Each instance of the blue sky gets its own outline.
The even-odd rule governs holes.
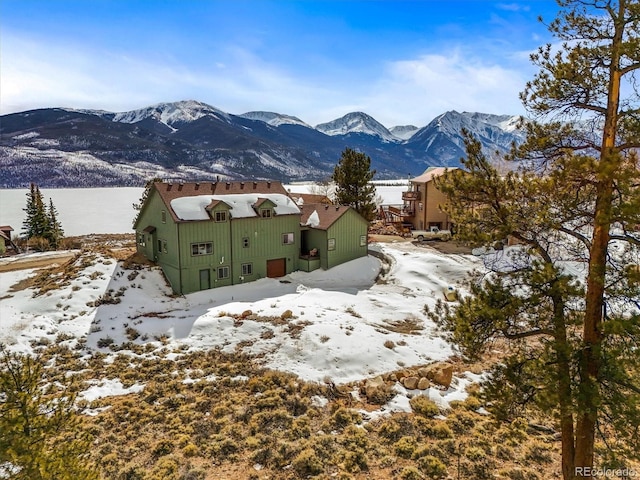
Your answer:
[[[283,0],[0,0],[0,114],[53,106],[124,111],[168,101],[197,99],[235,115],[256,109],[295,115],[311,125],[332,120],[352,111],[364,111],[388,127],[410,123],[420,127],[447,110],[518,114],[524,113],[517,95],[535,72],[527,56],[539,46],[552,41],[544,25],[536,21],[539,15],[549,22],[557,11],[555,0],[504,1],[476,0],[339,1]]]

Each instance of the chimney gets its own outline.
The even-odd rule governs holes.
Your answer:
[[[200,183],[196,182],[195,185],[195,190],[199,190]]]
[[[171,191],[172,187],[172,183],[167,183],[167,191]]]
[[[245,183],[244,182],[240,182],[240,189],[243,190],[244,188]]]
[[[271,186],[271,182],[269,181],[267,181],[267,188],[271,189],[270,188]]]
[[[178,185],[178,191],[181,191],[184,185],[182,182]]]
[[[229,190],[230,188],[230,182],[226,182],[226,190]]]
[[[255,190],[257,187],[257,182],[254,181],[253,184],[253,189]]]

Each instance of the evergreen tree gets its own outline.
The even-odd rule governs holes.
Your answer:
[[[371,161],[369,157],[363,153],[347,148],[343,152],[331,178],[336,184],[335,198],[337,204],[352,206],[358,213],[368,221],[374,220],[375,216],[376,207],[375,200],[375,187],[371,182],[376,172],[370,169]]]
[[[52,199],[50,197],[49,202],[49,207],[47,213],[47,230],[44,235],[44,236],[49,242],[52,248],[57,249],[60,241],[64,236],[64,231],[60,222],[58,219],[58,213],[56,208],[53,203]]]
[[[27,238],[42,237],[47,228],[47,218],[41,193],[38,187],[34,183],[30,183],[30,190],[27,194],[27,204],[24,210],[26,213],[26,217],[23,223],[23,233]]]
[[[156,177],[149,180],[145,183],[145,187],[138,203],[133,203],[132,205],[134,210],[138,212],[135,217],[133,221],[134,227],[137,219],[140,214],[143,207],[146,202],[149,195],[152,187],[154,183],[159,182],[164,182],[161,178]]]
[[[508,157],[520,161],[521,170],[500,176],[482,154],[480,144],[465,133],[467,157],[463,162],[467,172],[449,172],[437,184],[450,198],[449,210],[462,237],[474,243],[486,243],[512,236],[525,245],[519,254],[510,258],[511,265],[488,265],[497,273],[472,284],[472,296],[463,300],[456,310],[441,304],[434,314],[468,356],[478,356],[496,339],[508,340],[510,355],[494,372],[486,392],[504,406],[534,406],[556,414],[561,432],[563,478],[568,479],[586,477],[598,451],[601,466],[621,465],[625,458],[638,458],[640,447],[640,356],[637,349],[640,338],[640,286],[637,277],[640,242],[640,178],[637,151],[640,147],[639,92],[633,80],[640,67],[640,3],[636,0],[601,1],[560,0],[561,11],[549,30],[564,42],[559,50],[544,46],[531,59],[541,70],[521,95],[525,106],[540,120],[526,124],[527,140]],[[586,271],[579,275],[572,265],[586,264]],[[602,443],[597,451],[597,434]]]
[[[11,464],[12,472],[8,478],[19,480],[55,480],[97,479],[98,475],[87,463],[91,442],[87,435],[82,432],[81,419],[74,408],[75,396],[68,387],[61,389],[52,382],[45,381],[45,373],[41,359],[37,357],[9,353],[0,346],[0,429],[0,464]]]

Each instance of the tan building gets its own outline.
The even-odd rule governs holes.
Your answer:
[[[446,230],[451,229],[452,225],[449,216],[438,207],[446,203],[447,199],[443,193],[436,189],[433,180],[448,170],[452,170],[456,168],[434,167],[429,167],[424,173],[410,180],[410,188],[408,192],[403,192],[402,197],[404,204],[402,208],[403,222],[412,224],[414,229],[419,230],[426,230],[433,226],[435,226],[442,230]]]

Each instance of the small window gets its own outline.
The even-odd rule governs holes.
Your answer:
[[[367,236],[365,235],[361,235],[360,238],[360,246],[366,246],[367,244]]]
[[[168,253],[167,242],[168,241],[164,240],[162,241],[163,247],[163,253]]]
[[[145,236],[144,234],[139,234],[138,243],[141,247],[144,247],[146,245]]]
[[[270,209],[261,209],[261,217],[264,218],[271,218],[272,216],[272,210]]]
[[[209,255],[213,253],[213,246],[212,242],[204,242],[202,243],[197,243],[191,244],[191,256]]]
[[[335,250],[336,242],[335,238],[332,238],[328,239],[328,250]]]
[[[251,262],[246,264],[243,264],[241,265],[242,269],[242,275],[245,276],[251,275],[253,274],[253,270]]]
[[[227,218],[227,212],[225,211],[216,211],[215,214],[215,221],[218,222],[226,222]]]
[[[162,210],[161,215],[161,219],[162,223],[166,223],[166,211]]]
[[[243,237],[242,240],[242,247],[244,248],[248,248],[250,246],[250,242],[249,237]]]
[[[217,268],[217,278],[220,279],[225,279],[229,278],[229,275],[230,271],[229,266],[222,266]]]
[[[159,253],[162,252],[162,240],[158,239],[160,240],[157,240],[157,250]]]
[[[294,242],[294,233],[286,233],[282,235],[282,243],[285,244],[293,244]]]
[[[422,211],[423,209],[423,204],[421,201],[419,204],[419,210]]]

